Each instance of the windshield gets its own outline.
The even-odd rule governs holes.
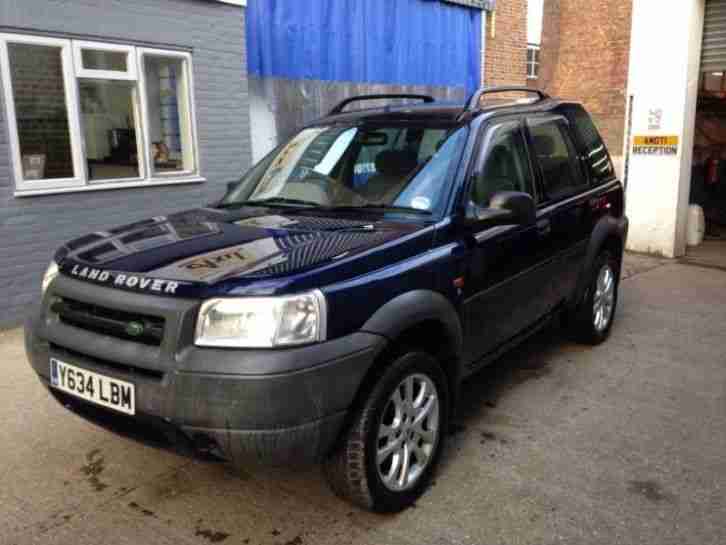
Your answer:
[[[466,139],[467,129],[436,126],[391,124],[391,126],[324,126],[304,129],[285,144],[277,148],[249,171],[221,202],[219,206],[254,204],[321,207],[331,209],[383,208],[430,215],[440,212],[445,203],[451,178]]]

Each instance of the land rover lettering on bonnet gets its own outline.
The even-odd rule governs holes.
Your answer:
[[[427,488],[445,447],[449,418],[457,405],[461,382],[555,318],[583,343],[596,344],[607,340],[615,317],[622,257],[629,223],[623,213],[623,192],[606,147],[586,111],[578,104],[554,99],[536,90],[509,87],[478,90],[464,105],[442,104],[425,95],[354,96],[302,129],[228,186],[216,203],[86,235],[59,247],[42,280],[40,302],[25,328],[28,358],[44,387],[67,408],[113,430],[116,419],[148,431],[139,437],[162,433],[181,446],[222,458],[238,469],[260,463],[295,465],[320,461],[335,493],[362,507],[381,512],[395,512],[412,504]],[[375,107],[349,112],[349,104],[378,100]],[[512,100],[514,92],[529,99]]]
[[[96,282],[101,284],[108,283],[114,286],[166,294],[175,294],[180,283],[177,282],[113,272],[92,268],[74,265],[70,270],[70,275],[76,277]]]

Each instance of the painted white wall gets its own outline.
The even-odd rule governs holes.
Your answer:
[[[633,6],[628,95],[633,96],[632,135],[677,135],[681,139],[677,156],[660,156],[630,155],[627,185],[627,213],[631,223],[627,247],[632,250],[674,257],[685,254],[685,234],[691,171],[691,166],[704,10],[704,0],[683,0],[664,2],[660,0],[634,0]],[[649,130],[649,114],[652,109],[663,109],[661,130]],[[633,140],[625,144],[627,150]]]

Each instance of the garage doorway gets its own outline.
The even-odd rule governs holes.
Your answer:
[[[701,211],[691,206],[689,210],[686,261],[700,264],[726,268],[726,0],[707,0],[706,4],[699,90],[696,116],[690,196],[690,204],[699,206]],[[692,244],[701,237],[694,236],[693,229],[702,210],[705,226],[702,243]]]

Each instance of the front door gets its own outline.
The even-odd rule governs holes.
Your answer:
[[[547,269],[550,229],[533,224],[489,226],[474,232],[469,242],[468,270],[465,279],[464,293],[465,297],[464,310],[466,324],[465,350],[469,366],[476,366],[476,362],[534,322],[545,312],[549,273]],[[468,199],[476,205],[486,207],[494,193],[501,191],[520,191],[528,193],[537,199],[532,171],[520,122],[511,120],[486,129],[482,153],[471,186]]]

